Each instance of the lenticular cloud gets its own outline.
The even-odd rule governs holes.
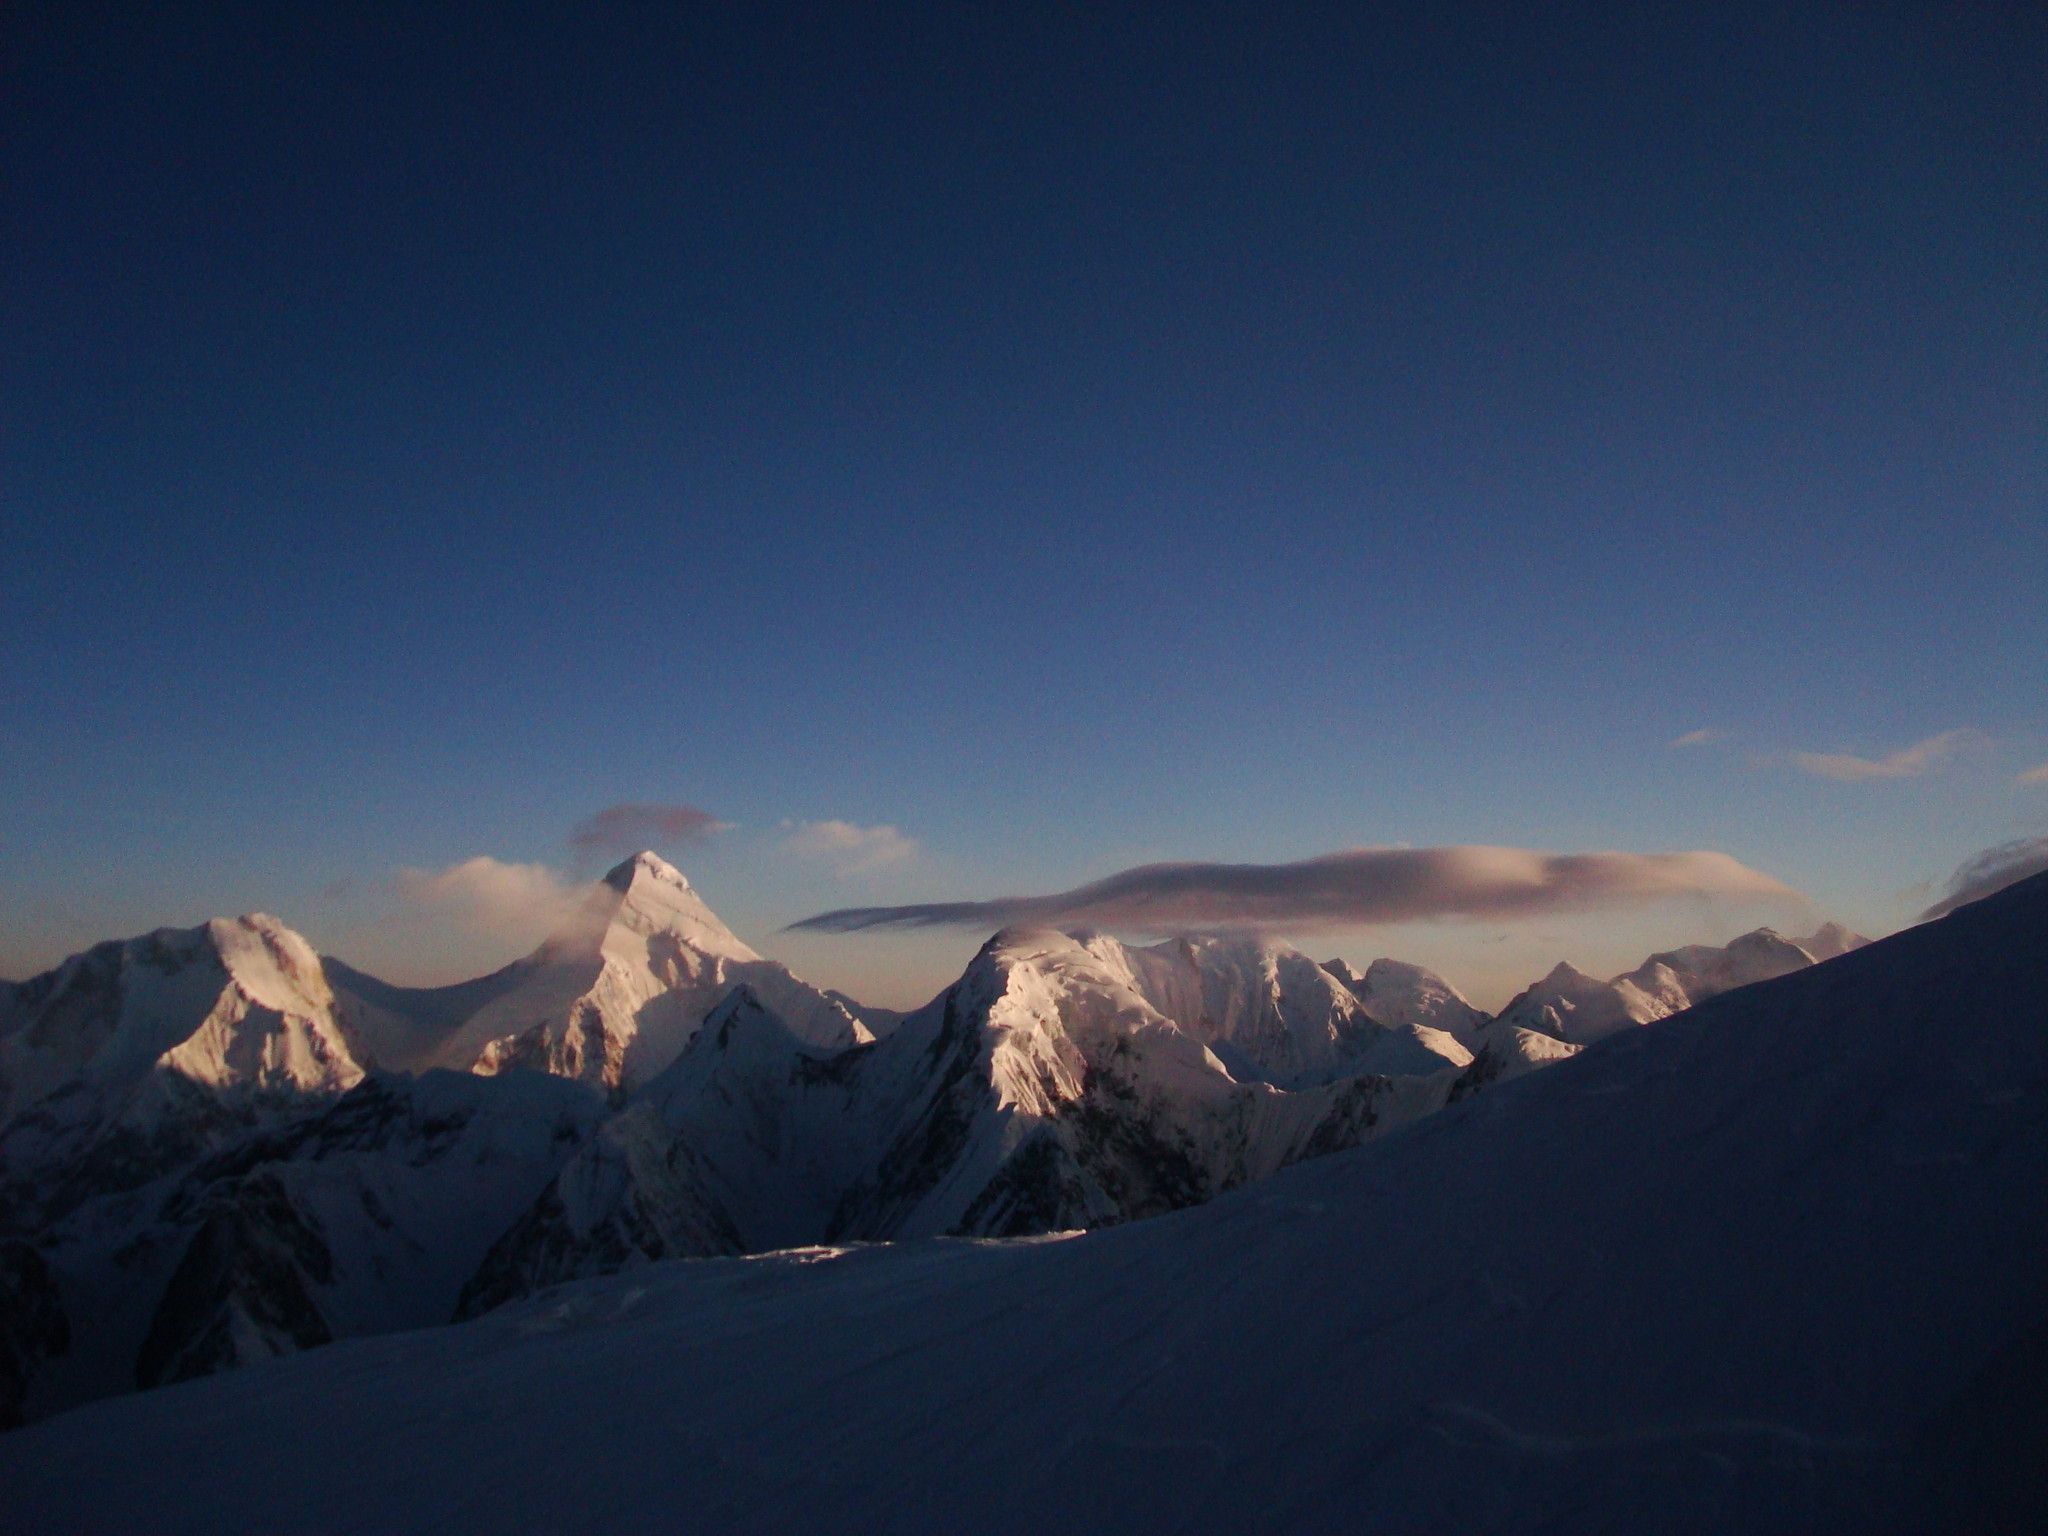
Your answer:
[[[1459,846],[1421,849],[1355,849],[1286,864],[1167,863],[1137,867],[1064,893],[973,902],[839,909],[804,919],[793,928],[844,932],[878,928],[1080,923],[1163,932],[1216,927],[1337,927],[1392,924],[1430,918],[1511,918],[1618,908],[1687,895],[1745,900],[1801,898],[1789,886],[1716,852],[1555,854],[1501,847]]]
[[[700,844],[721,828],[715,816],[688,804],[615,804],[586,817],[572,829],[569,840],[578,853],[585,855],[609,852],[634,852],[650,846],[669,846],[677,843]]]

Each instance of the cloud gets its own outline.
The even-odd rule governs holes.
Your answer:
[[[2016,785],[2029,786],[2048,785],[2048,764],[2019,773],[2015,781]]]
[[[837,874],[844,877],[901,862],[916,854],[918,843],[889,824],[864,827],[840,819],[814,822],[783,823],[790,830],[783,845],[796,853],[832,864]]]
[[[555,871],[541,864],[505,863],[484,855],[438,870],[402,869],[395,880],[398,896],[419,917],[452,924],[476,936],[521,938],[556,928],[577,915],[590,898],[592,886],[565,880]]]
[[[696,807],[680,804],[621,804],[610,806],[582,820],[572,829],[569,840],[580,856],[611,852],[625,854],[678,843],[701,844],[722,827],[715,817]]]
[[[1923,776],[1939,766],[1963,744],[1979,737],[1981,733],[1970,728],[1943,732],[1880,758],[1868,759],[1846,754],[1793,753],[1790,758],[1800,769],[1817,776],[1842,781],[1909,778]]]
[[[1511,848],[1467,847],[1356,849],[1282,865],[1175,863],[1137,867],[1064,893],[978,902],[842,909],[803,919],[793,928],[845,932],[872,928],[1077,923],[1160,932],[1219,927],[1310,928],[1389,924],[1448,917],[1503,919],[1629,906],[1676,896],[1803,900],[1796,891],[1724,854],[1711,852],[1551,854]]]
[[[2048,870],[2048,836],[2013,841],[1989,848],[1975,855],[1959,867],[1948,883],[1949,894],[1921,914],[1922,921],[1944,916],[1958,908],[1991,895],[2020,880]]]
[[[1666,745],[1670,748],[1682,748],[1712,744],[1726,739],[1728,733],[1719,729],[1703,728],[1686,733],[1676,738]]]

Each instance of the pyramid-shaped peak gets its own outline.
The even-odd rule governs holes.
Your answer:
[[[680,870],[652,850],[642,850],[617,865],[605,874],[602,881],[623,894],[629,892],[637,882],[644,880],[660,881],[688,891],[690,884]]]
[[[643,851],[608,871],[602,883],[619,894],[615,905],[605,919],[607,934],[623,929],[644,937],[667,935],[702,954],[740,961],[758,960],[760,956],[735,935],[703,900],[680,871],[653,851]]]

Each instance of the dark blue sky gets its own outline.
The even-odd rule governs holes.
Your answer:
[[[0,606],[0,972],[16,974],[96,937],[260,905],[348,955],[426,974],[427,914],[396,917],[394,872],[488,858],[571,871],[570,826],[616,802],[689,802],[732,825],[680,859],[737,927],[819,978],[915,992],[958,959],[938,941],[771,936],[818,907],[1059,889],[1147,858],[1293,859],[1345,846],[1404,842],[1729,851],[1869,928],[1898,922],[1966,854],[2048,825],[2048,787],[2014,782],[2048,755],[2048,22],[2035,6],[295,6],[17,6],[4,62]],[[1914,772],[1842,780],[1801,770],[1794,752],[1886,755],[1961,729]]]

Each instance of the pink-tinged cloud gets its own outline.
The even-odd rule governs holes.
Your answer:
[[[1921,914],[1921,921],[1942,917],[1962,906],[1989,896],[2019,881],[2048,870],[2048,836],[2009,842],[1986,849],[1962,864],[1948,882],[1949,894]]]
[[[2019,773],[2014,783],[2023,786],[2048,786],[2048,764]]]
[[[783,845],[795,853],[830,864],[838,875],[845,877],[900,863],[917,855],[918,842],[887,823],[866,827],[839,819],[813,822],[784,823],[789,830]]]
[[[721,825],[714,816],[698,808],[682,804],[637,803],[609,806],[578,823],[570,833],[570,842],[579,854],[633,853],[652,848],[682,844],[703,844]]]
[[[1961,746],[1982,736],[1979,732],[1968,728],[1946,731],[1879,758],[1863,758],[1847,754],[1791,753],[1792,763],[1810,774],[1845,782],[1922,777],[1942,765]]]
[[[1459,846],[1421,849],[1356,849],[1286,864],[1168,863],[1134,868],[1064,893],[976,902],[838,909],[801,920],[793,928],[843,932],[880,928],[1083,924],[1156,933],[1234,927],[1306,929],[1382,925],[1441,918],[1509,919],[1637,906],[1672,897],[1804,901],[1798,892],[1724,854],[1714,852],[1553,854],[1512,848]]]
[[[1670,748],[1683,748],[1713,744],[1726,738],[1727,733],[1717,729],[1703,728],[1682,734],[1667,744]]]
[[[404,868],[396,878],[396,890],[415,921],[446,924],[477,936],[525,935],[556,926],[575,915],[588,900],[591,887],[567,880],[545,865],[501,862],[485,855],[435,870]]]

